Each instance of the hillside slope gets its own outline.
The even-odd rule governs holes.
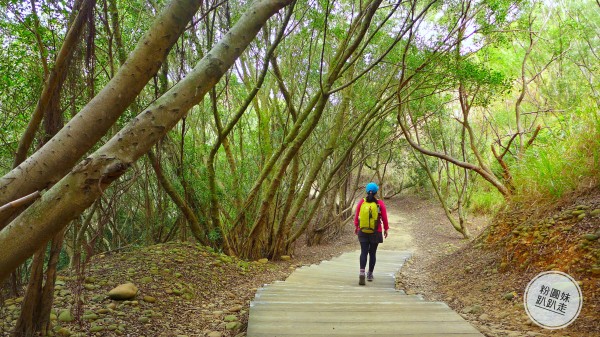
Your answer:
[[[446,301],[453,308],[470,321],[487,336],[501,337],[538,336],[560,336],[583,337],[600,336],[600,264],[599,260],[600,252],[600,191],[596,189],[585,191],[550,205],[512,205],[501,211],[490,222],[483,219],[476,224],[470,224],[475,237],[472,241],[462,240],[449,225],[443,225],[443,212],[432,203],[408,201],[402,209],[408,213],[422,208],[418,226],[408,224],[406,230],[417,234],[419,239],[414,241],[422,247],[415,255],[415,259],[400,273],[399,284],[411,293],[423,293],[428,298]],[[566,272],[578,280],[584,296],[582,311],[576,321],[566,328],[553,331],[541,328],[531,322],[525,311],[523,303],[523,293],[530,280],[539,273],[548,270],[556,270]]]

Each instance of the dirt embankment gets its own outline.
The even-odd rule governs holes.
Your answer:
[[[600,336],[600,320],[598,292],[599,279],[595,270],[598,266],[598,240],[592,240],[591,234],[599,229],[599,216],[591,211],[600,207],[597,196],[588,193],[570,201],[553,205],[552,209],[504,211],[504,216],[494,219],[476,218],[469,225],[474,241],[461,239],[461,235],[453,230],[439,206],[432,202],[411,197],[404,197],[389,203],[388,208],[398,212],[403,220],[400,229],[410,234],[413,239],[414,257],[401,271],[398,276],[399,287],[410,293],[421,293],[426,299],[444,301],[487,336],[560,336],[583,337]],[[575,322],[565,329],[553,330],[544,329],[531,322],[524,309],[523,294],[528,282],[541,271],[558,270],[569,273],[578,280],[583,291],[584,303],[581,313]]]

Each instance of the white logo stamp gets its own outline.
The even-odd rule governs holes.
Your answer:
[[[565,327],[575,321],[581,310],[583,302],[582,293],[578,283],[569,275],[565,273],[556,271],[547,271],[539,274],[530,281],[526,288],[524,295],[524,303],[525,309],[530,319],[538,325],[547,329],[560,329]]]

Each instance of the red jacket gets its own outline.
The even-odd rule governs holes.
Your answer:
[[[381,212],[381,217],[378,221],[377,226],[377,230],[378,232],[382,232],[382,221],[383,223],[383,228],[386,232],[389,228],[387,214],[386,207],[383,201],[383,200],[378,199],[377,202],[379,204]],[[364,199],[361,199],[358,203],[356,209],[354,220],[355,230],[355,232],[358,232],[359,228],[359,216],[360,208],[362,204],[364,201]]]

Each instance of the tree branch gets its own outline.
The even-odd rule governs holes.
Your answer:
[[[426,149],[417,144],[412,140],[408,131],[402,120],[401,116],[399,111],[397,120],[407,141],[413,148],[422,153],[426,155],[435,157],[452,163],[458,166],[474,171],[479,174],[483,178],[492,184],[503,196],[507,197],[510,195],[510,191],[494,176],[482,168],[478,166],[474,165],[470,163],[461,161],[448,155]]]
[[[10,202],[0,207],[0,214],[10,209],[14,209],[24,205],[29,204],[39,198],[41,195],[39,191],[36,191],[26,196],[20,198],[16,200]]]

